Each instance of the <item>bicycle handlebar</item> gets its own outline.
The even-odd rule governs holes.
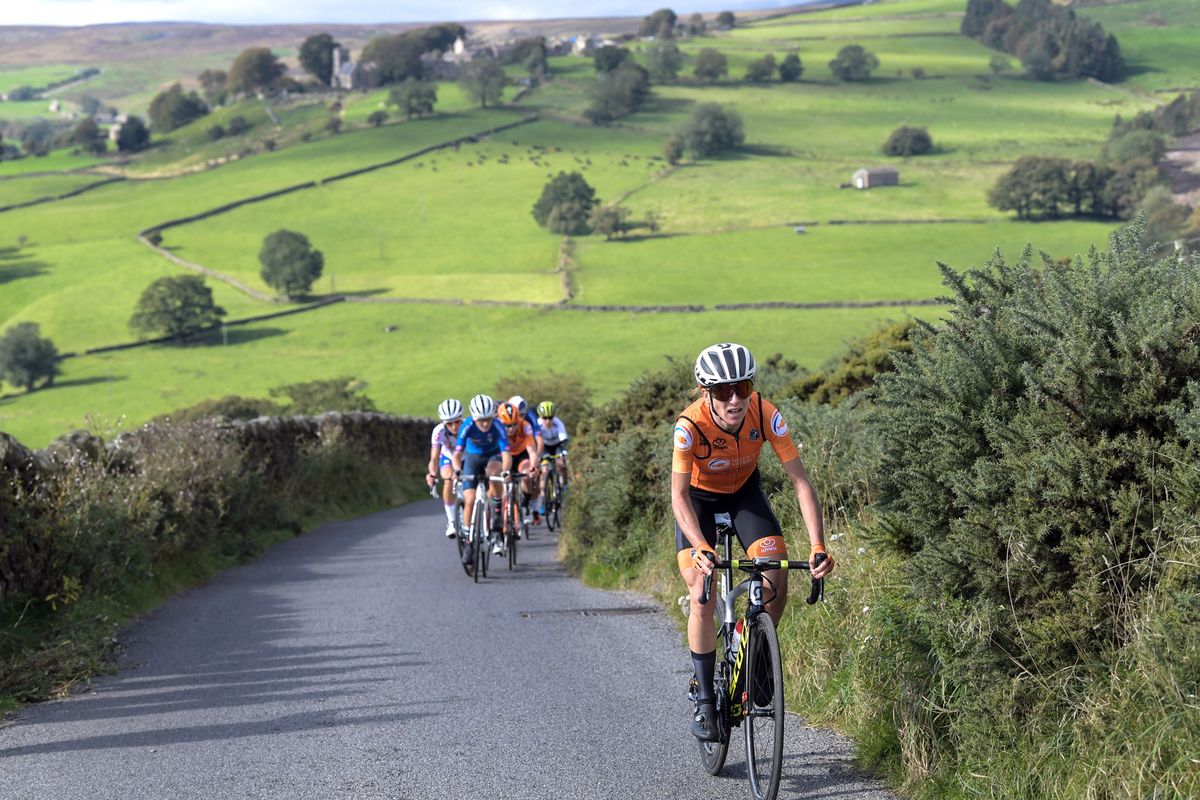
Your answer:
[[[774,560],[763,557],[751,559],[734,559],[728,562],[730,567],[754,574],[760,574],[765,571],[779,569],[783,570],[798,569],[811,571],[812,567],[818,566],[827,558],[827,554],[817,552],[811,562],[804,560]],[[824,599],[824,578],[812,580],[812,588],[806,602],[810,605]],[[710,573],[704,577],[701,599],[701,605],[707,605],[711,597],[711,587],[714,573]],[[715,554],[706,552],[706,556],[715,564]]]

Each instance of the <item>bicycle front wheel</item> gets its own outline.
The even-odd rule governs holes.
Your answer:
[[[545,518],[548,532],[553,532],[557,524],[557,516],[555,508],[557,501],[556,482],[554,474],[550,474],[543,482],[543,491],[542,496],[543,506],[545,510]]]
[[[783,753],[785,716],[782,667],[777,632],[769,615],[764,612],[754,616],[750,624],[745,681],[747,717],[745,721],[745,737],[748,769],[754,800],[775,800],[779,787]]]

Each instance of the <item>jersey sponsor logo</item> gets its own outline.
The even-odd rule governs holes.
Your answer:
[[[759,547],[758,549],[761,554],[775,553],[779,552],[778,540],[774,537],[765,537],[759,540]]]
[[[749,435],[749,439],[752,441],[756,441],[759,440],[760,436],[759,430],[756,428],[752,428]]]
[[[708,469],[711,471],[723,471],[729,469],[731,465],[730,460],[725,458],[717,458],[711,460],[708,465]]]
[[[719,449],[725,449],[727,446],[727,440],[723,438],[717,438],[713,440],[713,444],[714,448]]]
[[[674,439],[676,449],[687,451],[691,449],[693,445],[693,438],[691,432],[682,426],[676,426],[674,430]]]
[[[771,421],[771,428],[774,434],[778,437],[787,434],[788,430],[786,422],[784,421],[780,412],[776,411]]]

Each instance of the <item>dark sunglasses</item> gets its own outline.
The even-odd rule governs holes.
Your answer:
[[[749,379],[745,379],[736,382],[719,384],[709,387],[709,392],[713,398],[722,402],[728,401],[735,392],[741,398],[745,399],[749,397],[753,390],[753,380]]]

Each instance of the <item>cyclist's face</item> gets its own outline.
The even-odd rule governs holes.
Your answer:
[[[449,421],[445,423],[448,430],[454,432],[458,431],[462,423],[462,419],[455,420]]]
[[[478,418],[474,420],[475,424],[481,431],[485,431],[489,430],[493,422],[493,417],[487,417],[485,418]]]
[[[737,390],[728,390],[727,400],[718,399],[715,393],[707,392],[718,415],[727,423],[734,426],[740,424],[746,413],[748,396],[751,392],[747,391],[747,396],[743,397]]]
[[[505,425],[505,428],[508,434],[511,436],[515,435],[517,428],[517,424],[515,423],[511,425]]]

